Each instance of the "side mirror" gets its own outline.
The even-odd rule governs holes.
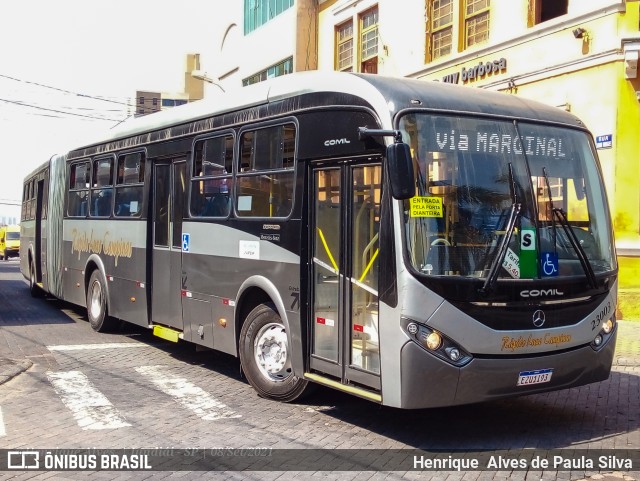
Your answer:
[[[387,147],[387,154],[388,170],[391,188],[391,194],[393,198],[401,200],[409,199],[415,196],[415,177],[414,166],[409,146],[403,142],[395,142]]]

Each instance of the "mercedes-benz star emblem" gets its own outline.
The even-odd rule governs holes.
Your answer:
[[[544,325],[546,318],[545,319],[545,314],[542,310],[538,310],[534,312],[533,317],[533,323],[535,327],[541,327]]]

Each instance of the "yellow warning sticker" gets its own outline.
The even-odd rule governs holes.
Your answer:
[[[410,217],[443,217],[443,200],[441,197],[433,196],[428,196],[422,197],[416,196],[410,199]]]

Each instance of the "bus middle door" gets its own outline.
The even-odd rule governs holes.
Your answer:
[[[186,159],[182,157],[174,159],[157,161],[154,165],[153,233],[152,274],[152,302],[151,323],[160,324],[183,330],[181,287],[182,263],[182,226],[186,185]]]

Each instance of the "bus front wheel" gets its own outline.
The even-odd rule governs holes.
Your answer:
[[[247,379],[260,396],[289,403],[298,399],[306,392],[309,382],[294,375],[291,365],[291,352],[285,328],[280,317],[272,304],[260,304],[248,315],[241,329],[239,347],[239,354],[242,368]]]
[[[98,332],[107,332],[111,330],[115,327],[115,319],[109,316],[107,312],[107,308],[106,297],[107,293],[106,288],[106,283],[100,271],[96,269],[91,275],[87,291],[87,313],[91,328]]]

